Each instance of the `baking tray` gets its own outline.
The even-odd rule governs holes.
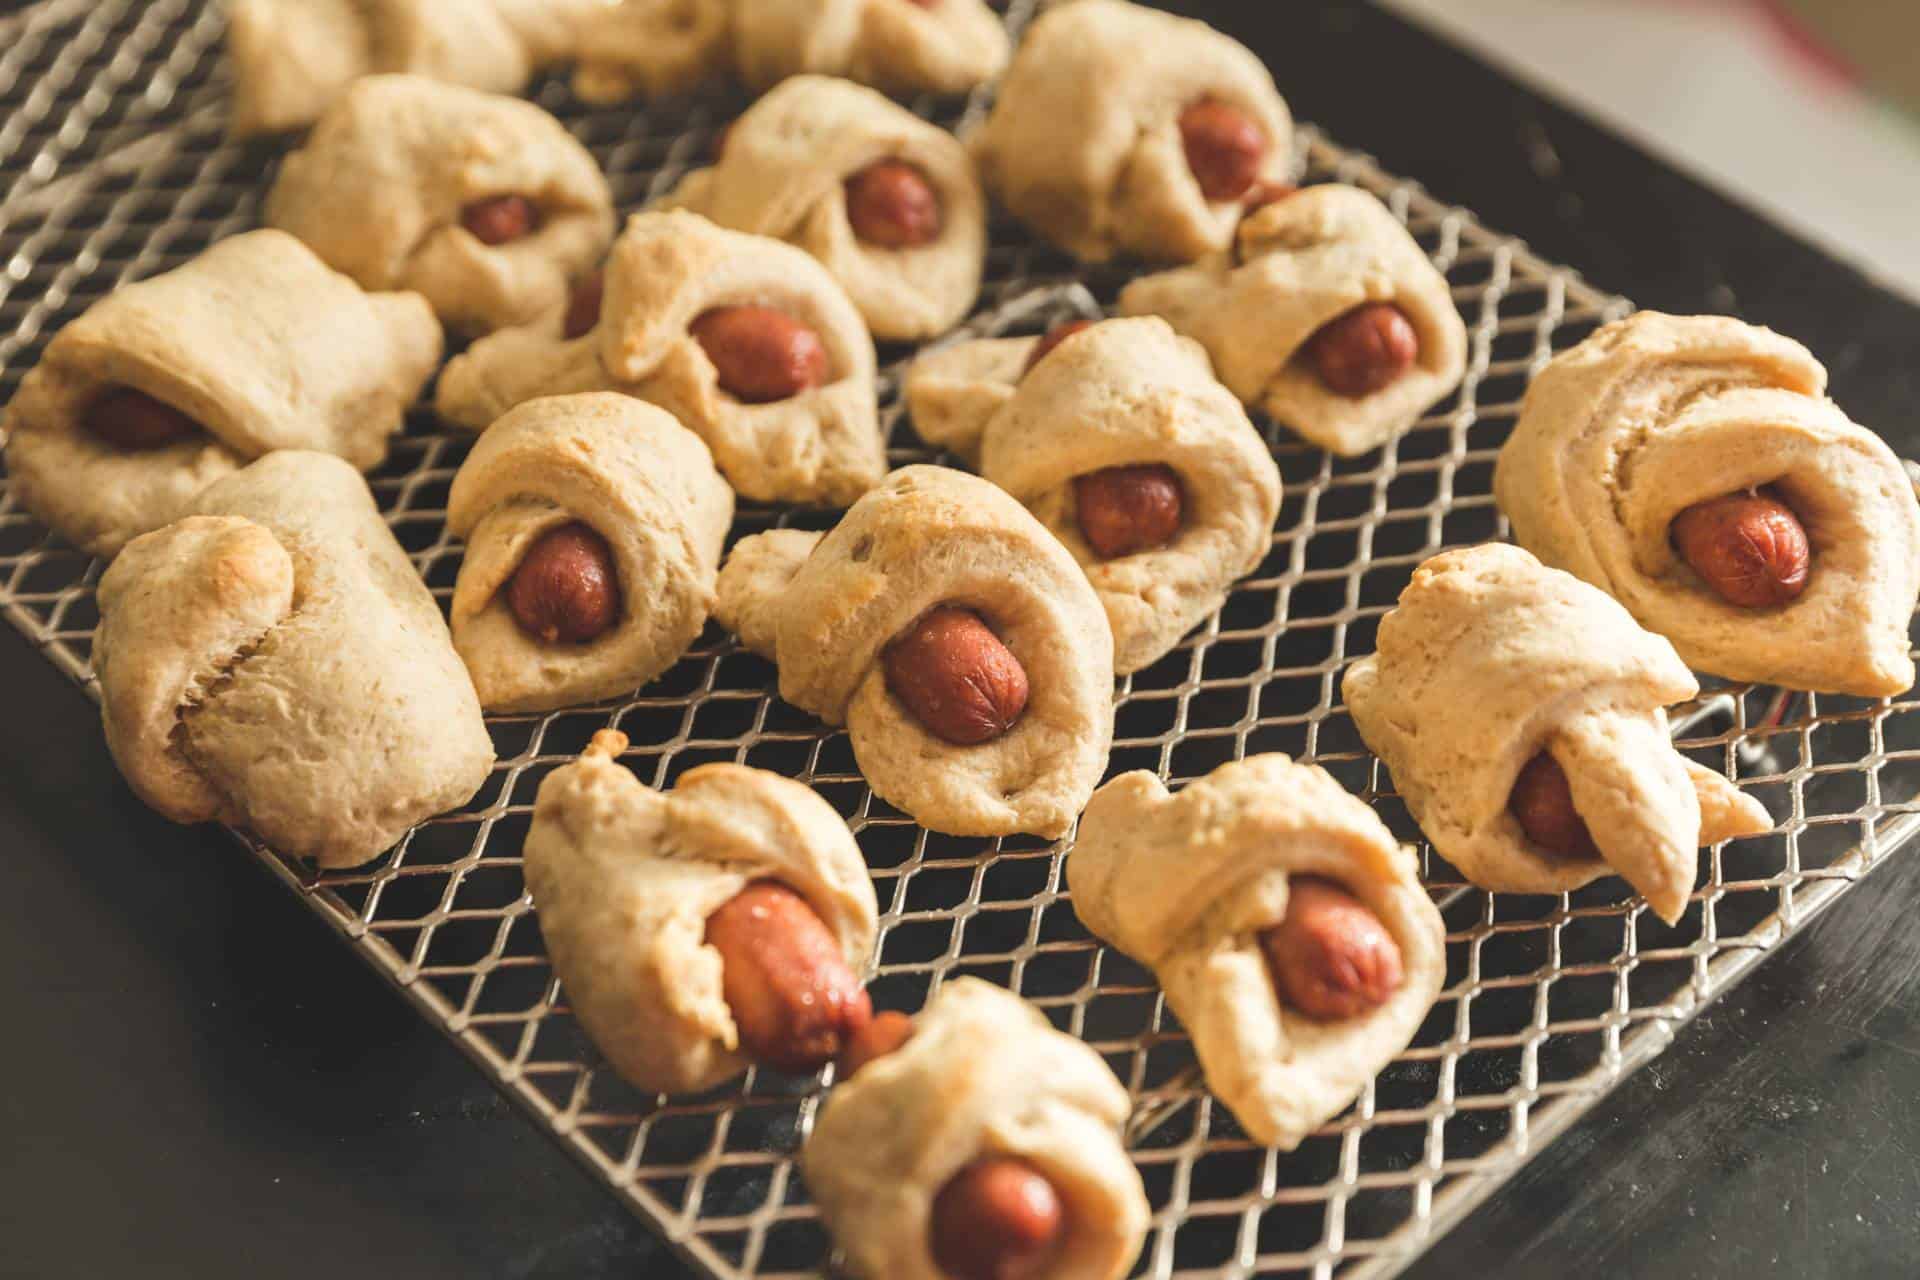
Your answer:
[[[770,768],[813,785],[847,817],[873,870],[882,910],[876,1003],[910,1010],[948,976],[974,974],[1017,990],[1104,1054],[1137,1101],[1127,1137],[1155,1214],[1136,1275],[1385,1276],[1401,1269],[1628,1074],[1661,1052],[1681,1026],[1914,834],[1920,777],[1920,702],[1779,696],[1744,686],[1715,687],[1676,719],[1684,748],[1768,804],[1779,830],[1710,851],[1686,917],[1668,928],[1612,880],[1566,896],[1487,896],[1421,846],[1423,873],[1449,924],[1447,988],[1413,1043],[1347,1111],[1286,1156],[1252,1144],[1198,1083],[1190,1047],[1146,972],[1087,936],[1062,889],[1062,843],[932,836],[870,794],[845,739],[777,699],[773,669],[711,626],[683,661],[636,697],[588,708],[490,719],[499,764],[470,806],[418,827],[374,866],[322,876],[241,836],[242,843],[691,1264],[712,1276],[811,1274],[829,1266],[829,1246],[792,1163],[822,1085],[756,1071],[725,1089],[669,1101],[637,1093],[605,1070],[571,1018],[547,963],[518,862],[538,782],[610,724],[633,741],[626,762],[656,787],[714,759]],[[1490,493],[1492,465],[1532,371],[1629,306],[1307,128],[1300,143],[1311,178],[1350,181],[1380,194],[1446,273],[1473,338],[1464,385],[1385,451],[1338,461],[1264,424],[1285,478],[1284,506],[1266,562],[1171,656],[1120,683],[1112,773],[1144,766],[1179,784],[1249,752],[1284,751],[1319,763],[1372,801],[1405,840],[1419,835],[1339,702],[1338,680],[1419,562],[1442,549],[1505,535]],[[118,284],[176,266],[221,237],[255,226],[279,147],[227,144],[221,9],[206,0],[42,0],[0,21],[0,402],[10,397],[52,333]],[[586,110],[554,79],[533,90],[603,162],[623,210],[639,207],[704,159],[717,132],[748,100],[729,91],[613,110]],[[0,497],[0,612],[88,692],[98,564],[53,537]],[[1083,269],[1003,220],[994,226],[986,293],[965,334],[1026,333],[1110,302],[1124,275]],[[396,533],[444,603],[460,561],[442,520],[449,483],[469,444],[418,413],[371,484]],[[894,466],[932,458],[901,419],[897,393],[907,348],[882,348],[882,397]],[[734,536],[785,524],[825,528],[832,515],[743,507]],[[986,109],[979,94],[960,106],[919,105],[949,126]],[[1016,30],[1032,17],[1033,0],[1011,0],[1006,17]]]

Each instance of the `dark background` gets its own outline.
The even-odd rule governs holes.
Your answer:
[[[10,629],[0,627],[0,845],[10,877],[0,895],[0,1274],[32,1277],[159,1276],[674,1277],[680,1267],[263,868],[216,831],[175,829],[144,810],[117,779],[89,704]],[[1920,893],[1920,858],[1901,855],[1760,969],[1413,1268],[1414,1276],[1615,1272],[1636,1276],[1912,1274],[1920,1248],[1920,1125],[1908,1100],[1920,1092],[1920,944],[1906,917]],[[1165,6],[1202,15],[1264,54],[1296,113],[1610,289],[1662,310],[1729,312],[1800,336],[1832,370],[1835,396],[1909,455],[1920,451],[1912,416],[1920,312],[1751,215],[1390,16],[1345,2],[1217,0]]]

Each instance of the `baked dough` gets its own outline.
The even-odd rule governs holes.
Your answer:
[[[478,703],[434,600],[376,509],[365,482],[347,463],[324,453],[279,451],[207,487],[178,521],[132,541],[101,579],[98,597],[101,620],[93,651],[108,746],[135,793],[164,816],[181,824],[213,820],[251,828],[270,848],[333,868],[360,865],[381,854],[416,823],[468,801],[487,777],[495,754]]]
[[[1900,461],[1878,436],[1853,422],[1825,395],[1826,371],[1803,346],[1784,336],[1725,317],[1680,317],[1644,312],[1606,326],[1547,366],[1534,380],[1495,471],[1495,492],[1519,542],[1541,558],[1613,594],[1642,625],[1668,638],[1688,666],[1732,679],[1869,696],[1893,696],[1914,685],[1908,628],[1920,590],[1920,508]],[[1752,610],[1725,603],[1699,580],[1671,546],[1668,528],[1676,514],[1695,503],[1763,485],[1774,485],[1804,524],[1812,553],[1810,577],[1801,597],[1778,609]]]
[[[626,0],[591,11],[582,24],[575,89],[584,100],[602,103],[683,91],[731,70],[757,92],[802,72],[842,76],[896,93],[964,93],[992,79],[1006,63],[1009,44],[1002,19],[980,0],[945,0],[929,5],[910,0]]]
[[[1141,1247],[1150,1216],[1143,1185],[1116,1132],[1131,1111],[1128,1094],[1096,1051],[1052,1027],[1045,1016],[1018,996],[970,977],[947,980],[915,1020],[914,1034],[902,1047],[869,1063],[830,1093],[800,1154],[805,1182],[853,1273],[868,1280],[946,1280],[927,1243],[934,1199],[950,1178],[978,1157],[1000,1155],[1024,1158],[1043,1172],[1061,1197],[1067,1229],[1060,1251],[1041,1275],[1046,1280],[1118,1280],[1128,1272]]]
[[[648,1092],[683,1093],[707,1089],[743,1072],[751,1063],[737,1051],[737,1028],[724,997],[722,954],[704,942],[706,919],[754,880],[775,880],[803,896],[837,939],[851,971],[862,974],[870,964],[877,931],[877,902],[861,853],[842,819],[808,787],[762,770],[726,763],[702,765],[683,774],[671,792],[654,792],[616,761],[628,740],[615,730],[601,730],[578,760],[555,771],[539,787],[523,863],[548,953],[570,1009],[619,1075]]]
[[[1616,601],[1568,574],[1544,566],[1519,547],[1491,544],[1441,554],[1424,563],[1378,629],[1378,651],[1348,668],[1342,690],[1359,733],[1387,766],[1409,809],[1437,851],[1473,883],[1491,891],[1565,893],[1611,873],[1624,877],[1669,924],[1679,920],[1696,877],[1699,847],[1772,829],[1765,808],[1720,775],[1681,756],[1671,743],[1665,707],[1697,696],[1699,687],[1666,640],[1641,629]],[[1531,845],[1507,806],[1520,770],[1541,750],[1549,751],[1568,777],[1574,805],[1602,853],[1598,860],[1554,855]]]
[[[566,302],[571,281],[598,265],[614,233],[611,192],[592,157],[557,120],[532,103],[407,75],[380,75],[359,80],[330,108],[304,146],[286,157],[266,203],[265,221],[298,237],[330,265],[369,289],[407,289],[422,294],[450,329],[469,336],[525,321]],[[540,226],[520,240],[489,247],[461,225],[465,206],[507,194],[525,196],[540,210]]]
[[[1010,210],[1042,235],[1087,262],[1103,262],[1122,252],[1153,260],[1188,262],[1228,247],[1241,216],[1240,201],[1208,201],[1189,167],[1179,128],[1179,116],[1191,104],[1209,97],[1238,108],[1260,124],[1271,143],[1261,179],[1285,181],[1293,166],[1292,119],[1265,65],[1246,47],[1197,20],[1179,18],[1120,0],[1079,0],[1047,10],[1029,29],[998,91],[997,104],[974,146],[984,181]]]
[[[1066,833],[1104,770],[1112,732],[1112,637],[1102,606],[1071,556],[1024,508],[991,483],[967,473],[925,465],[903,468],[854,506],[829,534],[777,529],[737,543],[720,574],[715,615],[748,648],[779,663],[780,696],[831,724],[847,726],[856,760],[875,793],[931,829],[951,834],[987,836],[1026,832],[1054,838]],[[929,609],[947,601],[979,610],[1028,673],[1032,694],[1023,716],[1007,734],[982,746],[953,746],[929,734],[886,687],[882,661],[884,647]]]
[[[827,270],[802,250],[769,238],[725,230],[690,212],[676,211],[634,215],[611,251],[599,326],[576,340],[564,339],[562,308],[529,326],[499,331],[449,363],[439,381],[437,409],[445,419],[481,431],[514,405],[542,396],[592,390],[615,390],[664,407],[707,443],[720,470],[740,495],[752,500],[845,506],[879,482],[887,467],[877,410],[874,345],[858,312]],[[832,381],[786,400],[765,404],[743,404],[719,389],[716,371],[688,327],[710,308],[749,303],[778,307],[810,325],[820,336],[835,376]]]
[[[690,209],[723,226],[788,241],[814,255],[842,284],[876,337],[887,340],[919,340],[947,331],[967,314],[979,292],[987,242],[985,200],[966,151],[955,138],[873,91],[840,79],[809,75],[789,79],[752,106],[730,129],[724,154],[713,167],[691,172],[662,206]],[[923,246],[894,250],[861,242],[848,222],[845,182],[883,159],[905,161],[921,171],[939,196],[944,217],[940,236]]]
[[[1270,452],[1238,403],[1213,377],[1204,352],[1156,317],[1105,321],[1065,342],[1022,377],[1037,338],[979,340],[920,356],[907,378],[907,401],[923,439],[959,454],[1031,510],[1080,562],[1107,612],[1115,641],[1115,671],[1123,675],[1152,664],[1224,602],[1234,580],[1257,568],[1269,549],[1281,499],[1281,478]],[[1085,541],[1076,517],[1073,477],[1110,467],[1152,463],[1168,464],[1181,477],[1186,519],[1176,538],[1166,546],[1109,560],[1100,558]]]
[[[227,238],[173,271],[115,290],[57,333],[19,388],[6,414],[7,463],[15,494],[40,520],[89,553],[111,557],[131,538],[174,520],[205,485],[273,449],[315,449],[337,454],[363,470],[375,467],[441,355],[441,330],[425,301],[412,293],[366,294],[283,231],[261,230]],[[95,398],[117,386],[131,387],[176,408],[199,423],[204,434],[163,447],[135,452],[110,445],[80,423]]]
[[[228,16],[228,48],[236,79],[230,132],[239,137],[304,128],[316,120],[357,78],[379,72],[407,72],[491,92],[516,93],[542,68],[567,58],[578,25],[603,0],[312,0],[231,0]]]
[[[1398,844],[1376,814],[1320,768],[1295,763],[1283,754],[1263,754],[1222,766],[1173,795],[1152,772],[1130,771],[1099,788],[1088,805],[1066,868],[1075,912],[1092,933],[1153,969],[1193,1045],[1209,1084],[1256,1142],[1290,1150],[1356,1098],[1375,1074],[1410,1042],[1443,987],[1446,969],[1444,922],[1420,882],[1414,853]],[[1401,986],[1371,1013],[1338,1022],[1315,1021],[1282,1004],[1258,935],[1284,919],[1293,875],[1321,876],[1346,888],[1377,916],[1401,949]]]
[[[1458,385],[1466,369],[1467,331],[1444,278],[1398,219],[1374,195],[1354,187],[1332,184],[1309,187],[1246,216],[1231,245],[1195,265],[1137,279],[1121,291],[1120,310],[1127,314],[1158,314],[1205,346],[1222,381],[1249,406],[1261,409],[1306,440],[1341,455],[1361,454],[1406,431],[1432,405]],[[1420,338],[1419,356],[1402,376],[1378,392],[1358,397],[1342,396],[1325,387],[1305,354],[1306,343],[1321,327],[1361,304],[1391,301],[1406,315]]]
[[[452,638],[488,710],[537,711],[606,698],[641,687],[679,660],[702,630],[713,600],[716,570],[733,511],[733,495],[716,471],[705,445],[662,410],[616,393],[594,393],[534,400],[510,412],[483,436],[454,478],[447,510],[448,531],[468,544],[452,600]],[[614,553],[622,614],[613,629],[587,644],[544,644],[520,627],[505,603],[504,590],[531,546],[548,531],[578,519],[594,529]]]

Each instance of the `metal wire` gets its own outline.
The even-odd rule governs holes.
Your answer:
[[[777,699],[773,670],[712,627],[669,674],[620,703],[490,721],[500,762],[470,806],[417,827],[378,865],[328,876],[242,840],[689,1261],[714,1276],[805,1274],[827,1265],[829,1247],[792,1163],[823,1085],[759,1072],[704,1096],[668,1100],[637,1094],[604,1068],[568,1013],[521,881],[519,854],[537,784],[609,724],[630,737],[629,765],[656,787],[711,759],[768,767],[813,785],[847,817],[872,867],[884,913],[873,990],[880,1006],[914,1009],[946,977],[973,973],[1018,990],[1101,1051],[1138,1100],[1128,1137],[1155,1211],[1138,1275],[1391,1275],[1631,1071],[1660,1052],[1681,1025],[1914,833],[1920,766],[1920,703],[1824,697],[1770,703],[1767,690],[1717,688],[1683,718],[1683,746],[1769,804],[1779,830],[1712,851],[1685,919],[1665,927],[1613,880],[1564,897],[1490,897],[1422,848],[1426,878],[1450,925],[1448,986],[1412,1046],[1343,1114],[1288,1156],[1254,1146],[1199,1084],[1190,1048],[1147,973],[1088,937],[1062,890],[1061,844],[932,836],[870,795],[845,740]],[[1419,562],[1442,549],[1505,535],[1490,494],[1491,465],[1532,372],[1628,305],[1308,131],[1302,144],[1310,178],[1352,182],[1381,194],[1446,273],[1473,336],[1467,379],[1412,432],[1375,455],[1340,461],[1268,429],[1287,484],[1270,556],[1171,656],[1120,684],[1112,772],[1145,766],[1178,784],[1248,752],[1285,751],[1320,763],[1372,800],[1406,840],[1419,837],[1338,700],[1338,680]],[[220,10],[206,0],[46,0],[0,22],[0,395],[9,398],[53,331],[119,284],[176,266],[220,237],[254,226],[277,150],[226,142]],[[555,80],[534,91],[602,160],[623,208],[639,206],[699,162],[744,99],[726,92],[619,110],[587,111]],[[0,611],[69,676],[88,687],[98,565],[48,534],[8,498],[0,499]],[[967,333],[1029,332],[1110,301],[1123,277],[1084,270],[1007,223],[994,227],[987,290]],[[449,484],[467,445],[420,414],[371,484],[396,533],[443,602],[460,562],[442,519]],[[926,459],[896,402],[904,349],[883,350],[882,395],[894,464]],[[735,537],[783,523],[824,527],[832,516],[745,507]],[[985,109],[980,95],[959,115],[921,108],[947,125]],[[1008,22],[1023,25],[1034,2],[1012,0]]]

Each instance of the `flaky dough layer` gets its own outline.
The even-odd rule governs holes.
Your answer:
[[[1890,697],[1914,685],[1908,628],[1920,590],[1920,507],[1900,461],[1876,434],[1854,423],[1825,395],[1826,371],[1802,345],[1769,330],[1722,317],[1680,317],[1644,312],[1607,326],[1551,363],[1533,382],[1495,472],[1495,494],[1523,547],[1617,597],[1642,625],[1666,637],[1689,666],[1715,675],[1797,688]],[[1677,556],[1668,533],[1675,515],[1695,503],[1765,485],[1775,486],[1805,526],[1812,555],[1808,584],[1799,599],[1778,609],[1752,610],[1725,603]]]
[[[922,437],[979,464],[983,474],[1028,507],[1080,562],[1107,613],[1115,641],[1115,670],[1122,675],[1152,664],[1224,602],[1235,580],[1257,568],[1269,548],[1281,498],[1281,478],[1270,452],[1233,396],[1214,379],[1204,351],[1154,317],[1105,321],[1074,336],[1024,372],[1037,338],[981,340],[922,355],[909,372],[906,399]],[[1179,474],[1184,500],[1184,526],[1169,545],[1110,560],[1099,557],[1082,536],[1076,514],[1073,479],[1107,467],[1163,463]]]
[[[900,94],[966,92],[991,79],[1006,63],[1009,44],[1001,17],[980,0],[943,0],[930,6],[910,0],[630,0],[624,5],[590,10],[581,24],[575,89],[588,102],[605,102],[685,91],[705,80],[731,72],[759,92],[788,77],[809,73],[844,77]]]
[[[579,759],[555,771],[541,783],[524,849],[525,871],[545,942],[571,1010],[620,1075],[643,1089],[675,1094],[710,1088],[746,1070],[734,1021],[724,997],[722,955],[704,941],[706,918],[755,880],[775,880],[803,896],[838,940],[850,970],[863,974],[870,964],[878,925],[875,896],[862,856],[847,827],[826,801],[804,786],[765,771],[729,764],[708,764],[689,770],[668,793],[649,789],[616,760],[627,744],[624,734],[602,729]]]
[[[467,801],[486,778],[495,754],[479,706],[432,596],[382,519],[362,478],[338,457],[282,450],[210,485],[192,504],[189,516],[132,542],[100,581],[101,627],[93,649],[108,745],[135,792],[177,823],[216,820],[249,827],[280,853],[313,858],[322,867],[356,866],[380,855],[416,823]]]
[[[409,73],[489,92],[514,93],[539,69],[564,59],[573,47],[579,25],[602,0],[294,0],[232,0],[227,43],[235,74],[234,104],[230,128],[235,137],[297,129],[311,124],[359,78],[376,73]]]
[[[467,543],[452,606],[453,639],[486,709],[514,711],[545,710],[637,690],[678,661],[703,628],[713,601],[718,562],[733,512],[733,494],[716,471],[705,445],[662,409],[609,392],[532,400],[509,413],[485,433],[455,477],[448,503],[447,530]],[[621,602],[620,619],[608,633],[586,644],[545,644],[518,625],[503,596],[531,546],[547,532],[574,521],[584,522],[606,542],[613,555]]]
[[[1698,871],[1698,847],[1772,829],[1765,808],[1720,775],[1680,756],[1671,743],[1665,707],[1698,695],[1698,684],[1667,641],[1640,628],[1616,601],[1568,574],[1545,567],[1521,548],[1491,543],[1428,559],[1380,625],[1376,652],[1347,669],[1342,692],[1364,741],[1386,763],[1409,809],[1437,851],[1474,883],[1492,891],[1564,893],[1611,873],[1624,877],[1670,924],[1683,913]],[[1544,749],[1566,773],[1575,806],[1603,856],[1590,859],[1555,854],[1532,845],[1507,806],[1521,768]]]
[[[1221,379],[1244,403],[1264,411],[1311,443],[1345,456],[1366,452],[1407,431],[1426,410],[1461,383],[1468,352],[1467,333],[1446,281],[1400,221],[1374,195],[1354,187],[1332,184],[1309,187],[1250,214],[1242,221],[1231,246],[1192,266],[1134,280],[1121,293],[1120,308],[1126,314],[1159,314],[1206,348]],[[1419,338],[1419,354],[1407,372],[1379,391],[1358,398],[1338,395],[1323,384],[1306,354],[1306,342],[1325,325],[1360,305],[1393,302],[1409,320]]]
[[[843,80],[811,75],[791,78],[764,96],[730,128],[724,153],[714,166],[691,172],[662,206],[689,209],[725,227],[780,239],[804,249],[822,263],[845,288],[876,338],[913,341],[943,333],[964,318],[979,292],[987,240],[985,201],[970,159],[956,139],[879,94]],[[943,221],[940,236],[923,246],[895,250],[861,242],[848,221],[845,182],[870,166],[887,159],[909,163],[927,179],[939,198]]]
[[[914,1034],[902,1047],[868,1064],[830,1093],[801,1153],[805,1181],[854,1274],[874,1280],[945,1280],[928,1243],[932,1204],[946,1181],[977,1157],[1000,1155],[1022,1158],[1043,1172],[1062,1200],[1067,1236],[1044,1275],[1050,1280],[1119,1280],[1133,1263],[1144,1237],[1149,1212],[1141,1180],[1116,1132],[1131,1110],[1128,1095],[1098,1053],[1076,1039],[1053,1029],[1044,1015],[1014,994],[969,977],[947,980],[915,1021]]]
[[[369,289],[408,289],[423,295],[450,329],[470,336],[525,322],[566,302],[571,283],[597,266],[615,230],[610,191],[593,158],[556,119],[528,101],[446,85],[417,75],[380,75],[360,79],[328,111],[302,148],[286,156],[266,204],[265,221],[298,237],[328,263]],[[462,211],[472,203],[508,195],[526,196],[539,212],[539,224],[528,236],[489,247],[462,225]]]
[[[749,500],[846,505],[879,482],[887,467],[877,410],[874,344],[855,306],[823,266],[799,248],[765,237],[726,230],[691,212],[675,211],[636,214],[615,243],[608,263],[600,323],[578,339],[566,340],[559,308],[529,326],[503,330],[480,341],[447,365],[438,385],[437,408],[442,418],[481,431],[512,407],[538,397],[588,391],[615,391],[660,405],[705,440],[728,483]],[[744,404],[721,390],[713,364],[689,330],[696,319],[714,308],[751,304],[781,309],[816,330],[826,350],[831,380],[789,399],[767,404]]]
[[[364,470],[383,462],[389,440],[441,357],[441,331],[424,299],[412,293],[365,293],[350,279],[329,268],[298,240],[278,230],[259,230],[224,239],[178,269],[116,289],[59,332],[19,388],[6,413],[7,463],[15,493],[38,517],[85,551],[111,557],[130,539],[179,517],[202,488],[274,449],[313,449],[335,454]],[[204,434],[160,448],[132,452],[107,443],[81,424],[93,400],[116,387],[131,387],[177,409],[199,424]]]
[[[1224,765],[1172,796],[1157,776],[1139,770],[1101,786],[1089,804],[1066,868],[1076,914],[1094,934],[1152,968],[1192,1041],[1208,1082],[1255,1141],[1289,1150],[1353,1101],[1371,1078],[1409,1043],[1445,983],[1445,928],[1438,910],[1420,884],[1413,852],[1399,845],[1375,813],[1318,767],[1296,764],[1283,754],[1267,754]],[[1379,918],[1400,948],[1403,983],[1382,1005],[1360,1017],[1330,1024],[1307,1018],[1281,1002],[1258,936],[1284,919],[1293,876],[1321,876],[1346,888]]]
[[[1259,123],[1271,144],[1260,179],[1284,180],[1292,170],[1292,120],[1268,70],[1250,50],[1204,24],[1118,0],[1079,0],[1050,8],[1030,27],[1001,85],[992,115],[974,142],[983,178],[1009,209],[1043,235],[1085,261],[1103,262],[1122,252],[1159,261],[1192,261],[1229,245],[1242,208],[1238,201],[1208,201],[1189,167],[1178,123],[1183,110],[1205,97],[1236,107]]]
[[[745,646],[779,663],[781,697],[833,724],[846,724],[856,759],[874,792],[931,829],[961,836],[1026,832],[1057,838],[1070,827],[1104,769],[1112,732],[1112,636],[1099,600],[1068,552],[1022,507],[998,487],[970,474],[932,466],[913,466],[894,472],[825,535],[783,529],[745,539],[735,546],[720,574],[715,615]],[[947,602],[976,610],[1026,669],[1032,693],[1024,715],[1008,733],[984,746],[954,746],[931,735],[887,689],[881,656],[887,645],[933,607]]]

